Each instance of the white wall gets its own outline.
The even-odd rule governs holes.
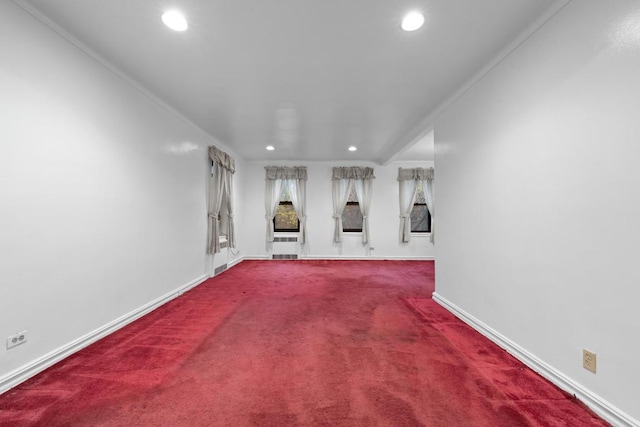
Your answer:
[[[150,99],[11,2],[0,2],[0,284],[0,379],[108,323],[184,285],[203,277],[207,272],[205,198],[208,172],[206,147],[216,142]],[[6,336],[27,329],[28,343],[7,351],[4,345]]]
[[[307,188],[307,217],[308,241],[307,248],[300,252],[300,247],[295,248],[301,257],[312,258],[373,258],[432,259],[435,250],[427,235],[414,235],[408,245],[400,245],[399,240],[399,191],[397,177],[398,167],[432,167],[434,162],[410,163],[394,163],[384,166],[371,163],[355,162],[254,162],[246,161],[245,166],[245,175],[246,183],[244,196],[245,204],[242,219],[244,234],[241,243],[245,257],[270,257],[271,253],[267,248],[265,243],[266,225],[264,208],[265,166],[307,166],[308,175]],[[362,233],[345,233],[343,244],[337,247],[332,241],[334,229],[331,184],[332,170],[333,166],[369,166],[374,168],[374,179],[370,219],[370,241],[373,248],[369,253],[362,244]]]
[[[636,311],[640,300],[640,270],[638,266],[638,237],[640,233],[640,119],[640,3],[632,0],[573,1],[445,111],[435,123],[437,219],[436,293],[525,349],[530,354],[626,414],[640,420],[640,371],[638,367],[640,319]],[[595,375],[582,368],[581,352],[584,347],[597,353],[598,371]]]

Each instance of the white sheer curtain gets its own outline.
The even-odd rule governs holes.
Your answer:
[[[399,181],[399,193],[400,215],[400,228],[399,235],[401,243],[409,243],[411,231],[411,219],[410,217],[417,193],[418,185],[417,186],[418,181],[413,179],[403,180]]]
[[[220,222],[219,217],[225,184],[225,176],[224,169],[218,165],[213,164],[212,171],[210,178],[210,192],[208,218],[208,254],[220,253],[220,248],[219,238],[220,232]]]
[[[233,218],[234,218],[233,201],[233,174],[230,170],[225,170],[225,186],[228,204],[227,205],[228,218],[227,241],[228,247],[235,249],[235,230]]]
[[[371,201],[372,186],[373,180],[371,179],[356,179],[354,182],[361,212],[363,217],[362,236],[362,244],[369,244],[369,216]]]
[[[228,243],[230,247],[235,247],[234,228],[232,210],[232,178],[235,171],[235,163],[233,158],[221,150],[213,146],[209,146],[209,156],[212,163],[212,173],[210,178],[209,193],[208,220],[208,238],[207,253],[210,254],[220,253],[220,247],[219,239],[220,233],[220,226],[219,217],[223,196],[226,192],[228,202],[229,222]]]
[[[274,232],[273,220],[276,214],[282,192],[283,186],[286,186],[289,190],[293,207],[300,222],[300,237],[299,242],[305,245],[307,236],[306,221],[306,192],[307,170],[305,166],[285,167],[281,167],[270,166],[265,167],[266,173],[265,202],[265,218],[267,221],[267,242],[273,242]]]
[[[430,240],[433,244],[435,240],[434,228],[435,218],[434,195],[433,183],[434,175],[434,169],[428,169],[425,174],[423,181],[423,186],[427,207],[431,215],[431,225],[430,229],[431,231]]]
[[[411,210],[415,201],[418,181],[422,181],[427,207],[431,216],[430,232],[430,239],[433,244],[434,240],[434,219],[435,215],[434,208],[433,182],[434,174],[434,169],[430,168],[426,169],[422,168],[404,169],[399,167],[398,175],[398,179],[400,187],[400,241],[407,244],[410,240],[411,223],[410,218]]]
[[[304,245],[306,242],[306,237],[307,233],[306,226],[306,180],[298,179],[288,179],[287,183],[292,203],[299,221],[300,221],[300,234],[299,243]]]
[[[349,179],[336,179],[334,178],[332,182],[333,210],[333,217],[335,221],[334,236],[334,242],[338,243],[342,242],[343,231],[342,220],[342,215],[348,200],[349,193],[352,185],[353,185],[353,180]]]
[[[266,242],[273,242],[274,236],[274,226],[273,222],[279,203],[282,190],[283,179],[266,179],[265,192],[265,208],[266,230]]]
[[[335,221],[334,240],[335,243],[341,243],[343,234],[342,225],[342,215],[344,211],[352,185],[355,185],[357,195],[361,212],[363,216],[362,240],[364,244],[370,244],[369,219],[374,172],[373,168],[367,167],[333,167],[333,217]]]

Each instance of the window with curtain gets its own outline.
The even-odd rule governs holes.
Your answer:
[[[279,205],[278,205],[274,219],[274,232],[300,232],[300,223],[294,206],[292,200],[288,184],[282,190]]]
[[[426,197],[424,189],[423,181],[419,181],[416,190],[416,197],[410,214],[411,226],[411,233],[429,233],[431,230],[431,216],[426,201]]]
[[[293,227],[293,213],[298,221],[297,228],[300,234],[298,240],[300,244],[306,244],[306,191],[307,171],[306,167],[283,167],[269,166],[264,168],[266,172],[265,183],[265,218],[267,222],[266,239],[268,243],[273,242],[275,231],[295,231],[291,229],[279,229],[279,226],[286,227]]]
[[[421,168],[407,169],[399,168],[398,174],[399,190],[400,226],[399,235],[401,244],[409,243],[410,239],[411,233],[430,233],[430,239],[433,244],[434,241],[433,226],[434,201],[433,194],[433,184],[434,172],[433,168],[425,169]]]
[[[332,186],[333,213],[334,225],[334,243],[341,243],[344,231],[362,231],[362,245],[369,245],[369,215],[371,203],[373,178],[375,178],[373,168],[369,167],[333,167]],[[356,207],[360,212],[361,217],[357,215]],[[345,219],[348,223],[344,224]]]
[[[344,232],[362,232],[363,217],[357,195],[355,185],[352,185],[342,216],[342,228]]]
[[[208,229],[208,240],[207,253],[212,254],[219,253],[221,248],[220,244],[221,236],[225,236],[228,243],[228,247],[235,248],[235,239],[233,215],[233,175],[235,172],[235,162],[233,158],[223,151],[213,146],[209,146],[209,157],[211,161],[211,172],[209,184]]]

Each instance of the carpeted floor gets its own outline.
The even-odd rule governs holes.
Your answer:
[[[245,261],[132,324],[72,356],[0,397],[0,426],[464,426],[602,426],[606,424],[575,399],[562,392],[431,301],[434,284],[432,261]]]

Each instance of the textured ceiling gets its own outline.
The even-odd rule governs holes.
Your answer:
[[[511,43],[563,1],[551,0],[393,0],[277,0],[14,0],[58,27],[245,159],[310,160],[368,160],[381,163],[394,159],[429,160],[415,157],[431,155],[418,145],[429,142],[427,118]],[[182,10],[191,27],[181,34],[164,27],[159,16],[169,7]],[[399,25],[404,12],[418,8],[426,15],[426,26],[412,33],[403,32]],[[275,145],[276,151],[266,152],[265,145]],[[346,151],[351,144],[359,148],[354,153]]]

